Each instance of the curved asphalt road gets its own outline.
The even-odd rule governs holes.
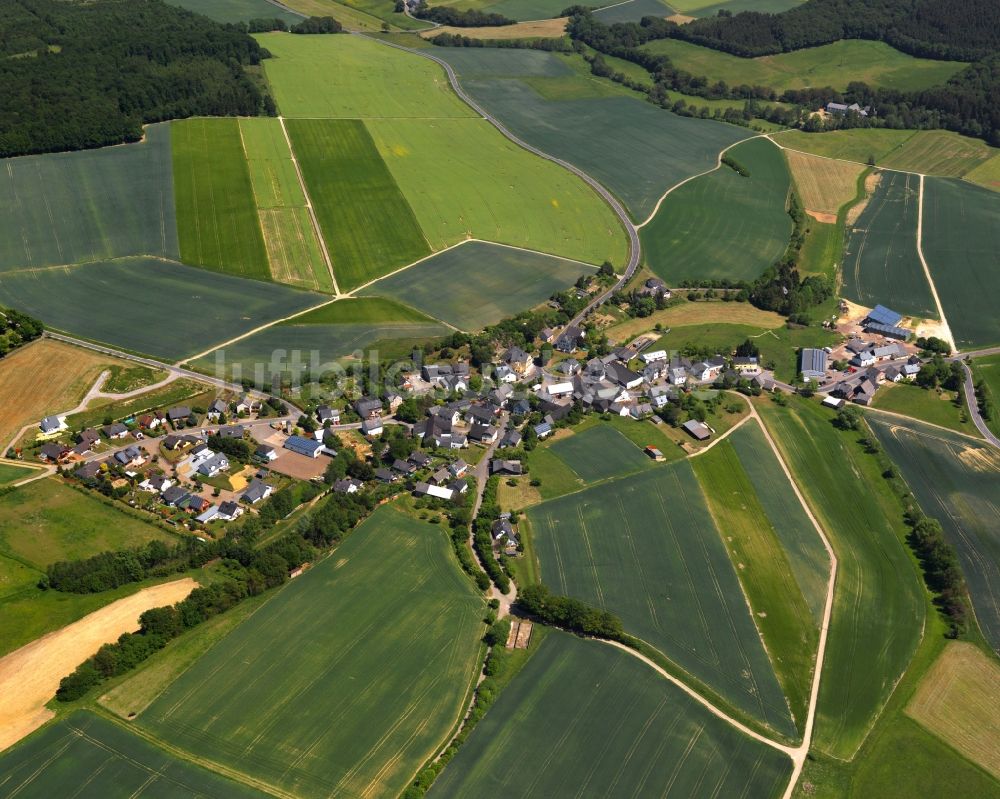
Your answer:
[[[555,163],[579,177],[595,190],[616,214],[629,237],[630,250],[624,273],[615,284],[594,298],[569,324],[577,325],[596,307],[603,303],[617,290],[624,286],[634,274],[640,262],[641,248],[638,232],[621,203],[599,182],[573,164],[544,152],[519,138],[464,91],[452,66],[446,61],[425,51],[410,48],[355,32],[354,34],[406,52],[432,60],[443,68],[455,93],[468,105],[497,129],[501,134],[520,147],[548,161]]]

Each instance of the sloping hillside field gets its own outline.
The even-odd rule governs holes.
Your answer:
[[[765,139],[756,139],[733,147],[727,154],[749,171],[749,178],[724,165],[707,175],[692,180],[667,196],[650,223],[641,229],[644,258],[651,269],[671,285],[686,279],[728,279],[752,281],[782,255],[788,243],[794,225],[786,210],[790,183],[790,174],[781,150]]]
[[[787,704],[753,622],[734,567],[727,554],[689,462],[684,461],[598,485],[566,497],[546,502],[528,511],[544,582],[556,593],[572,595],[615,613],[622,619],[626,630],[640,637],[735,706],[789,736],[795,733]]]
[[[1000,194],[962,181],[927,177],[925,181],[923,250],[952,331],[960,348],[967,349],[1000,344],[1000,315],[997,311],[996,297],[1000,295]]]
[[[936,318],[937,314],[931,293],[919,259],[916,243],[918,209],[919,177],[897,172],[881,172],[877,186],[854,225],[850,227],[843,262],[844,293],[846,297],[866,307],[885,304],[904,314],[925,318]]]
[[[939,520],[947,538],[957,551],[980,627],[989,644],[1000,654],[1000,532],[997,522],[1000,517],[1000,457],[995,449],[972,439],[913,421],[904,424],[899,420],[888,421],[880,415],[871,414],[869,422],[897,466],[926,514]]]
[[[493,53],[480,64],[473,60],[479,55],[462,52],[462,48],[439,48],[434,54],[452,63],[461,76],[463,87],[513,133],[542,150],[574,164],[607,186],[626,205],[635,220],[642,220],[652,212],[661,194],[680,180],[715,167],[720,150],[751,135],[748,130],[718,122],[680,117],[663,111],[626,93],[596,91],[592,79],[557,68],[566,59],[558,54],[546,54],[544,61],[533,51],[511,49]],[[558,91],[543,94],[527,81],[535,78],[552,78],[559,75]]]
[[[598,424],[586,430],[554,442],[549,450],[558,457],[586,483],[591,483],[617,476],[622,476],[649,468],[654,462],[633,443],[610,425]]]
[[[427,794],[432,799],[497,796],[657,796],[778,797],[787,782],[791,764],[784,754],[744,736],[727,723],[715,717],[640,661],[607,645],[555,632],[549,634],[525,667],[503,693]]]
[[[594,271],[587,265],[537,253],[474,241],[435,255],[409,268],[381,280],[364,290],[364,294],[391,297],[466,331],[477,330],[522,310],[542,303],[555,292],[565,290],[581,276]]]
[[[0,756],[0,797],[7,799],[35,797],[84,796],[121,799],[264,799],[267,794],[171,755],[127,729],[90,712],[78,711],[38,732],[23,744]]]
[[[383,506],[330,555],[285,588],[199,660],[138,717],[141,726],[175,746],[258,779],[280,791],[303,797],[398,795],[439,744],[462,712],[478,661],[484,604],[455,560],[443,530]]]
[[[882,479],[876,461],[855,446],[856,433],[839,433],[830,423],[829,412],[814,403],[799,402],[783,408],[764,401],[757,407],[838,557],[838,570],[834,602],[817,710],[814,746],[840,759],[852,759],[910,661],[922,633],[925,599],[917,568],[904,548],[902,523],[898,503]]]
[[[264,282],[237,278],[226,274],[190,267],[174,262],[140,258],[106,263],[95,263],[61,269],[11,274],[0,282],[0,304],[15,307],[44,321],[47,325],[78,336],[173,361],[234,337],[262,324],[305,309],[322,301],[325,296]]]
[[[144,254],[178,258],[178,248],[171,163],[171,125],[161,124],[147,126],[145,142],[86,151],[0,160],[0,273],[13,268],[59,265]]]

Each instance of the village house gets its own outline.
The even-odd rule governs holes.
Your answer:
[[[741,376],[752,376],[760,372],[759,359],[755,356],[735,356],[732,363],[733,369]]]
[[[220,473],[229,469],[230,465],[227,457],[221,453],[212,453],[209,457],[201,461],[197,467],[197,472],[207,477],[213,477]]]
[[[253,479],[240,498],[242,502],[252,505],[268,498],[274,490],[272,486],[258,479]]]
[[[418,482],[415,487],[414,494],[419,497],[427,496],[447,500],[451,500],[454,494],[454,490],[450,487],[438,485],[434,485],[422,482]]]
[[[558,338],[555,344],[555,349],[562,353],[569,354],[575,352],[585,335],[582,329],[575,325],[569,325]]]
[[[42,445],[39,451],[39,457],[41,460],[54,463],[63,460],[69,454],[71,449],[68,445],[60,443],[47,443]]]
[[[373,419],[381,416],[382,412],[382,401],[376,397],[368,396],[357,400],[354,404],[355,411],[361,419]]]
[[[119,422],[116,422],[109,425],[105,425],[101,429],[102,434],[109,439],[115,440],[125,438],[129,432],[128,428],[123,424]]]
[[[275,447],[265,444],[261,444],[254,450],[254,458],[259,462],[265,463],[273,461],[277,459],[279,455]]]
[[[245,393],[235,404],[234,409],[237,414],[244,415],[252,413],[260,408],[260,401]]]
[[[380,415],[365,419],[362,423],[361,428],[362,434],[369,437],[375,437],[381,435],[384,430]]]
[[[467,463],[463,459],[458,459],[450,464],[448,468],[451,475],[457,478],[464,477],[469,468]]]
[[[42,434],[46,436],[56,435],[64,430],[68,429],[65,416],[47,416],[40,421],[39,426]]]
[[[490,461],[490,474],[500,474],[519,475],[523,474],[523,466],[521,461],[516,460],[494,459]]]
[[[341,411],[326,405],[318,406],[316,413],[317,418],[322,426],[331,425],[340,425]]]
[[[217,398],[209,405],[206,416],[209,421],[218,422],[221,416],[227,413],[229,409],[227,404],[221,399]]]
[[[231,439],[241,439],[244,437],[245,429],[242,425],[225,425],[219,428],[217,435],[222,438]]]
[[[167,417],[170,422],[175,428],[179,425],[183,425],[191,414],[191,409],[187,406],[176,406],[168,410]]]
[[[216,518],[225,521],[232,521],[244,514],[244,510],[235,502],[230,501],[221,503],[216,514]]]
[[[519,347],[514,346],[508,349],[501,357],[502,363],[512,369],[515,374],[520,375],[524,375],[532,365],[532,359],[530,355]]]
[[[360,490],[363,486],[362,482],[353,478],[345,478],[334,483],[333,487],[334,493],[349,494],[353,494]]]
[[[712,430],[702,422],[695,420],[688,420],[681,426],[693,437],[699,441],[704,441],[710,438]]]

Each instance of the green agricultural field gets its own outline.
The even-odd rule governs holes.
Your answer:
[[[40,570],[55,562],[77,560],[107,551],[141,546],[154,539],[174,544],[176,537],[107,504],[101,499],[67,486],[53,478],[33,482],[0,496],[0,553],[11,556]]]
[[[790,762],[783,753],[748,738],[702,707],[631,655],[594,641],[587,641],[558,632],[549,634],[435,782],[428,795],[432,799],[493,796],[503,793],[515,796],[730,796],[779,797],[790,774]]]
[[[410,268],[388,277],[365,289],[363,293],[383,295],[396,299],[463,330],[477,330],[527,308],[541,304],[555,292],[567,289],[583,274],[593,274],[593,269],[583,264],[537,253],[480,242],[471,242],[438,254]]]
[[[5,159],[0,167],[0,272],[19,267],[38,267],[145,254],[177,258],[178,248],[171,164],[171,132],[168,124],[147,125],[143,143],[78,152]]]
[[[830,564],[829,556],[783,471],[780,463],[767,442],[761,429],[757,424],[747,423],[728,438],[768,520],[787,557],[795,581],[817,624],[823,619]]]
[[[430,23],[411,18],[400,12],[395,12],[395,0],[337,0],[347,7],[356,12],[376,17],[389,23],[393,26],[407,30],[420,30],[430,27]]]
[[[749,325],[720,322],[712,323],[687,325],[672,327],[652,345],[652,349],[665,349],[669,351],[683,352],[689,348],[697,349],[703,347],[713,348],[721,352],[730,353],[747,338],[755,338],[765,331],[765,328]]]
[[[280,120],[262,117],[238,119],[239,133],[250,173],[257,209],[283,207],[304,207],[306,203]]]
[[[987,425],[996,435],[1000,435],[1000,410],[997,410],[997,401],[1000,396],[1000,354],[973,359],[973,366],[974,378],[977,383],[981,380],[989,386],[994,400],[994,409],[993,418],[986,420]]]
[[[206,16],[219,22],[226,23],[247,22],[252,19],[281,19],[290,26],[301,22],[304,17],[268,0],[165,0],[171,5],[175,5]]]
[[[772,135],[773,140],[784,147],[829,158],[835,158],[865,164],[871,157],[880,165],[885,157],[903,147],[906,141],[914,136],[914,131],[882,128],[839,130],[820,133],[806,133],[795,129]]]
[[[312,218],[307,208],[272,208],[259,211],[259,218],[270,265],[270,275],[273,280],[300,288],[333,292],[333,277],[323,255]]]
[[[194,118],[173,123],[172,134],[173,166],[181,259],[186,263],[238,276],[266,280],[270,279],[268,261],[254,200],[254,193],[241,139],[239,122],[235,119],[216,119]]]
[[[561,167],[534,156],[506,139],[488,121],[477,119],[445,120],[369,120],[366,124],[381,155],[413,211],[428,242],[437,251],[471,237],[531,249],[595,264],[606,260],[619,265],[625,261],[627,242],[621,225],[609,207],[582,180]]]
[[[936,308],[917,252],[916,241],[919,195],[919,177],[910,174],[882,171],[878,184],[860,215],[849,231],[843,259],[843,292],[845,297],[866,307],[884,304],[904,314],[922,318],[937,318]]]
[[[0,757],[0,797],[7,799],[18,797],[91,796],[106,799],[130,799],[168,797],[175,799],[264,799],[266,794],[170,754],[125,728],[90,712],[78,711],[47,726]]]
[[[747,607],[740,584],[689,463],[685,460],[633,476],[606,482],[564,498],[548,501],[528,511],[543,582],[557,593],[574,596],[615,613],[622,619],[626,630],[655,647],[681,668],[734,706],[786,735],[795,735],[789,709]]]
[[[924,591],[917,567],[903,544],[902,508],[881,476],[876,459],[862,452],[856,432],[839,432],[831,425],[831,414],[815,402],[795,401],[784,408],[763,400],[757,407],[810,505],[831,542],[838,559],[836,591],[817,711],[814,744],[821,752],[846,760],[855,754],[910,661],[922,633],[925,606]]]
[[[333,263],[334,273],[341,290],[348,290],[427,255],[430,249],[412,209],[387,168],[363,122],[356,120],[288,120],[286,124]]]
[[[414,347],[450,334],[450,329],[434,321],[415,322],[404,319],[399,321],[387,318],[375,324],[367,322],[322,324],[282,324],[266,329],[217,351],[195,362],[197,368],[213,375],[230,377],[236,380],[243,377],[254,378],[257,385],[270,385],[271,376],[278,373],[302,377],[306,369],[314,381],[331,370],[339,370],[341,362],[352,357],[359,350],[372,356],[374,360],[408,358]]]
[[[174,361],[234,337],[262,324],[308,308],[325,298],[319,295],[269,283],[240,279],[229,275],[153,259],[136,259],[111,263],[98,263],[57,270],[9,275],[0,285],[0,304],[17,308],[42,320],[49,326],[83,337]]]
[[[548,448],[587,484],[636,472],[651,466],[654,462],[634,444],[613,428],[604,424],[598,424],[555,442]]]
[[[379,297],[347,298],[330,303],[283,323],[282,326],[325,325],[366,325],[378,326],[386,324],[433,324],[433,320],[410,307],[394,301]]]
[[[560,4],[561,0],[444,0],[440,2],[436,0],[430,6],[446,6],[458,9],[476,9],[487,13],[500,14],[507,18],[522,21],[530,21],[555,18],[559,17],[566,6]]]
[[[346,30],[373,32],[381,30],[383,20],[347,6],[333,0],[286,0],[283,4],[295,11],[306,16],[330,16],[340,22]],[[406,36],[409,40],[415,37]]]
[[[239,120],[239,131],[250,175],[255,203],[268,260],[270,279],[302,288],[333,292],[333,280],[322,251],[307,203],[280,120],[269,118],[245,118]]]
[[[691,462],[704,493],[706,502],[725,543],[752,611],[754,620],[800,732],[806,717],[819,634],[819,625],[808,604],[791,567],[791,561],[733,445],[727,439]],[[802,538],[817,538],[806,520],[806,525],[798,529]],[[745,425],[732,436],[736,437],[752,426]],[[758,443],[763,443],[758,429]]]
[[[539,496],[543,499],[550,499],[577,491],[583,487],[583,482],[572,469],[547,446],[537,447],[528,454],[527,459],[531,478],[540,480],[541,485],[537,487]]]
[[[996,522],[1000,508],[1000,456],[992,447],[969,438],[920,424],[870,415],[869,422],[926,514],[939,520],[949,541],[957,550],[979,625],[991,647],[1000,652],[1000,542],[996,535]]]
[[[706,76],[710,84],[722,80],[731,86],[746,85],[770,87],[779,93],[787,90],[830,86],[843,91],[851,81],[862,81],[873,87],[911,91],[942,84],[967,65],[961,62],[921,59],[905,54],[882,42],[853,39],[846,39],[829,44],[780,54],[755,58],[743,58],[676,39],[661,39],[642,46],[642,51],[668,56],[675,67],[695,75]]]
[[[1000,290],[1000,194],[957,180],[929,178],[925,181],[923,241],[922,247],[950,326],[959,349],[971,349],[1000,343],[1000,315],[996,311],[995,298]]]
[[[888,383],[880,389],[872,404],[874,408],[890,411],[976,437],[981,437],[966,411],[964,400],[958,400],[955,392],[924,388],[912,383],[902,382],[897,384]]]
[[[595,18],[608,25],[621,22],[638,22],[645,16],[668,17],[675,11],[663,0],[628,0],[627,2],[610,4],[593,13]]]
[[[139,716],[139,725],[172,745],[246,774],[284,792],[303,797],[395,795],[401,792],[426,760],[436,751],[464,710],[477,667],[485,604],[459,567],[443,530],[382,506],[329,556],[286,587],[190,668]]]
[[[797,267],[802,276],[821,275],[835,279],[843,258],[844,242],[845,238],[843,225],[839,222],[835,223],[823,223],[809,217],[806,227],[806,237],[801,250]]]
[[[483,75],[481,68],[472,67],[479,77],[469,79],[462,73],[464,88],[512,132],[543,151],[574,164],[608,187],[627,207],[635,220],[643,220],[653,211],[657,201],[667,189],[685,178],[713,168],[721,150],[751,135],[749,130],[714,121],[680,117],[616,90],[595,97],[591,86],[604,87],[591,77],[579,74],[561,77],[556,91],[546,97],[524,79],[511,79],[507,74],[525,63],[537,66],[537,53],[512,49],[491,59],[488,65],[495,69],[494,76]],[[472,59],[462,48],[441,48],[435,54],[455,64],[459,70]],[[565,57],[548,53],[551,63],[567,62]],[[576,99],[558,99],[575,96],[574,86],[588,90]],[[527,78],[536,82],[545,78]]]
[[[766,139],[756,139],[731,148],[729,155],[751,172],[748,178],[725,166],[692,181],[668,195],[651,221],[640,231],[646,264],[671,286],[685,279],[739,279],[752,281],[776,261],[787,248],[794,224],[786,211],[790,184],[790,173],[781,151]]]
[[[264,61],[265,71],[281,113],[286,117],[361,118],[397,117],[423,118],[460,117],[475,116],[474,112],[454,94],[441,67],[433,62],[358,36],[300,35],[273,33],[255,37],[276,57]]]
[[[704,5],[705,0],[678,0],[677,9],[682,13],[700,17],[716,16],[721,9],[734,14],[744,11],[757,11],[767,13],[779,13],[801,4],[802,0],[726,0],[718,3],[712,2],[708,5]]]

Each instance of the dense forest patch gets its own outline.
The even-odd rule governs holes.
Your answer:
[[[203,16],[153,0],[99,0],[83,3],[49,0],[0,0],[0,129],[0,156],[92,148],[142,139],[142,124],[197,115],[255,115],[272,110],[274,105],[249,77],[244,67],[258,64],[268,54],[240,27],[218,24]]]

